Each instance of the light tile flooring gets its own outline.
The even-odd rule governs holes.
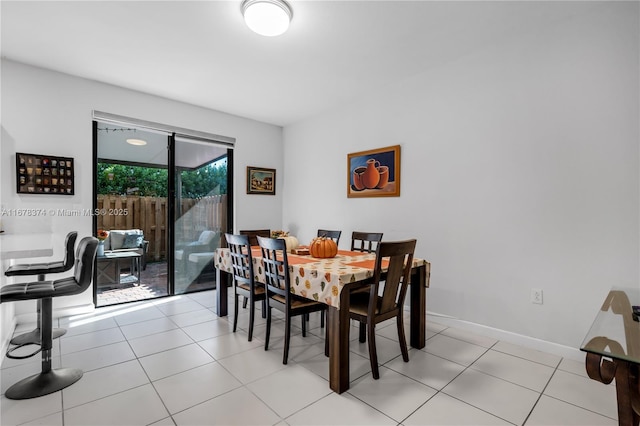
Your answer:
[[[316,313],[310,320],[311,333],[302,339],[300,327],[294,328],[288,366],[282,364],[283,330],[282,316],[274,320],[269,351],[264,352],[265,323],[258,313],[253,342],[247,342],[248,310],[241,309],[238,332],[232,333],[232,316],[223,318],[216,316],[214,291],[210,291],[146,302],[100,308],[92,314],[60,319],[60,325],[69,331],[54,343],[53,366],[78,367],[86,372],[81,380],[63,391],[30,400],[8,400],[3,394],[11,384],[40,370],[40,356],[21,361],[3,359],[1,377],[0,425],[15,425],[279,425],[615,425],[617,416],[614,386],[597,383],[586,376],[583,363],[540,352],[437,324],[437,319],[428,317],[428,340],[424,350],[409,349],[410,363],[402,362],[394,321],[382,323],[376,332],[381,378],[375,382],[370,375],[367,346],[357,341],[357,328],[352,326],[350,363],[351,389],[340,395],[331,392],[328,385],[328,359],[324,355],[323,332]],[[20,326],[17,333],[31,327]]]

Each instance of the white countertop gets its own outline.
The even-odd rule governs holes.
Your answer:
[[[49,257],[53,255],[53,247],[52,240],[53,234],[49,233],[33,233],[15,234],[6,232],[0,234],[0,259],[3,260],[42,257]]]

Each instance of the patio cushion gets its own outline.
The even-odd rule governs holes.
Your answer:
[[[139,234],[133,233],[127,233],[124,240],[122,247],[123,248],[138,248],[142,246],[143,240],[143,236]]]
[[[198,242],[202,244],[209,244],[217,234],[217,232],[208,230],[206,230],[201,233],[199,237]]]
[[[203,265],[208,263],[212,261],[215,254],[215,252],[201,252],[199,253],[193,253],[189,255],[189,261],[195,263],[201,264]]]
[[[125,236],[126,235],[122,232],[118,231],[111,231],[109,236],[110,242],[110,250],[114,250],[122,248],[124,242]]]
[[[116,250],[130,248],[130,249],[142,247],[142,241],[144,238],[144,234],[142,230],[138,229],[128,229],[126,230],[113,230],[109,231],[109,235],[105,241],[105,250]],[[141,237],[140,244],[133,244],[133,240],[128,241],[127,247],[125,247],[125,240],[128,235],[133,235]],[[134,241],[137,243],[138,240]],[[132,239],[134,237],[129,237]]]

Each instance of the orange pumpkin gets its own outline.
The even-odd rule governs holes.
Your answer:
[[[330,238],[322,237],[318,237],[313,239],[310,244],[310,248],[309,248],[311,256],[317,258],[332,258],[336,256],[338,249],[336,243]]]

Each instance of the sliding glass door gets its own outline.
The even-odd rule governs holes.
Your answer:
[[[96,183],[96,231],[103,230],[106,237],[99,249],[96,266],[95,293],[96,307],[169,295],[168,266],[167,257],[170,252],[168,244],[168,149],[168,136],[149,132],[139,128],[94,122],[97,134]]]
[[[99,250],[94,288],[94,299],[96,307],[216,288],[213,264],[214,252],[223,242],[223,234],[233,229],[232,216],[232,176],[234,139],[222,136],[94,111],[93,133],[94,137],[94,211],[99,213],[94,216],[95,235],[102,231],[107,235]]]
[[[179,294],[192,291],[215,288],[215,272],[213,266],[214,251],[220,246],[224,232],[228,229],[228,151],[226,147],[210,142],[176,136],[174,144],[174,170],[175,194],[174,199],[175,213],[173,226],[175,267],[174,272],[175,293]]]

